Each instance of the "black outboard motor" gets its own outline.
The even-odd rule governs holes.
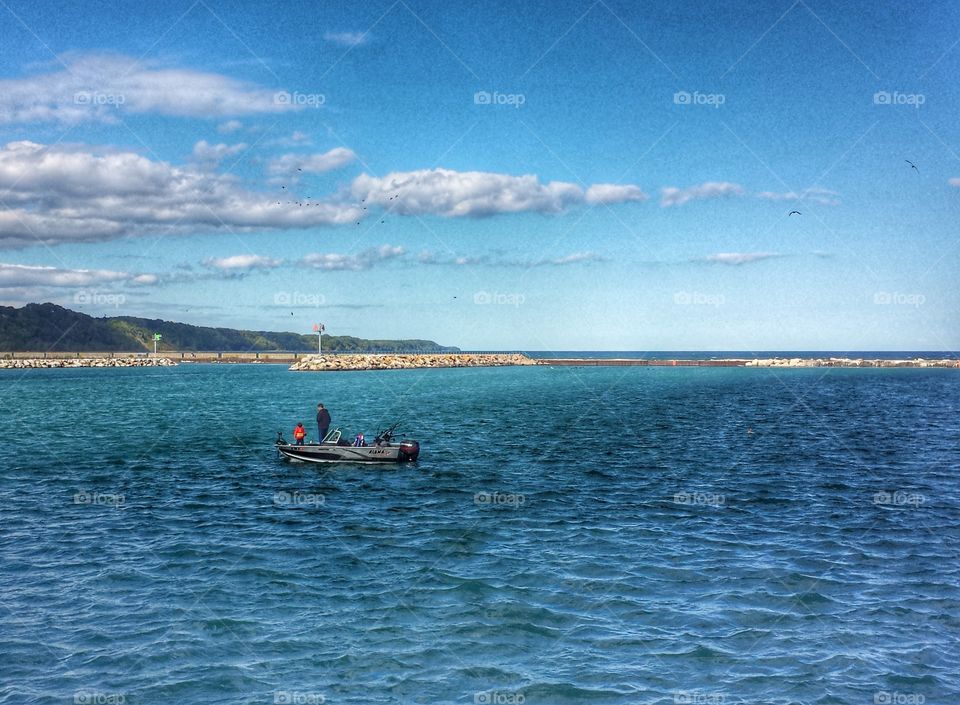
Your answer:
[[[417,460],[420,448],[418,441],[404,440],[399,444],[399,453],[398,458],[400,462],[412,462]]]

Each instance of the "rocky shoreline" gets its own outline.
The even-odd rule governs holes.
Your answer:
[[[177,366],[176,362],[164,357],[125,357],[121,358],[30,358],[0,359],[0,369],[68,368],[94,367],[101,368],[130,367],[160,367]]]
[[[325,356],[314,355],[302,359],[290,366],[291,371],[338,371],[466,367],[515,366],[536,365],[538,362],[523,354],[479,354],[452,353],[448,354],[341,354]]]
[[[960,361],[953,359],[925,359],[921,358],[900,360],[894,359],[866,359],[832,358],[768,358],[747,360],[744,366],[753,367],[831,367],[854,368],[955,368],[960,367]]]

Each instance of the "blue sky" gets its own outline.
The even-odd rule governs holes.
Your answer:
[[[755,4],[650,2],[457,3],[406,0],[359,3],[158,2],[142,8],[120,3],[61,4],[5,1],[0,11],[0,302],[51,301],[96,315],[139,315],[210,325],[308,332],[318,320],[332,333],[374,337],[423,337],[469,349],[959,349],[960,297],[955,283],[960,242],[960,95],[960,7],[950,3],[848,3],[802,0]]]

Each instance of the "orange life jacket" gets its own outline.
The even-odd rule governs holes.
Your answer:
[[[294,430],[293,434],[295,439],[299,440],[304,438],[306,434],[305,428],[302,426],[297,426]]]

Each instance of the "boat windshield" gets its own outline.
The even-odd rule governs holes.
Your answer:
[[[341,435],[340,429],[333,429],[327,433],[327,434],[321,442],[321,443],[336,444],[339,442]]]

